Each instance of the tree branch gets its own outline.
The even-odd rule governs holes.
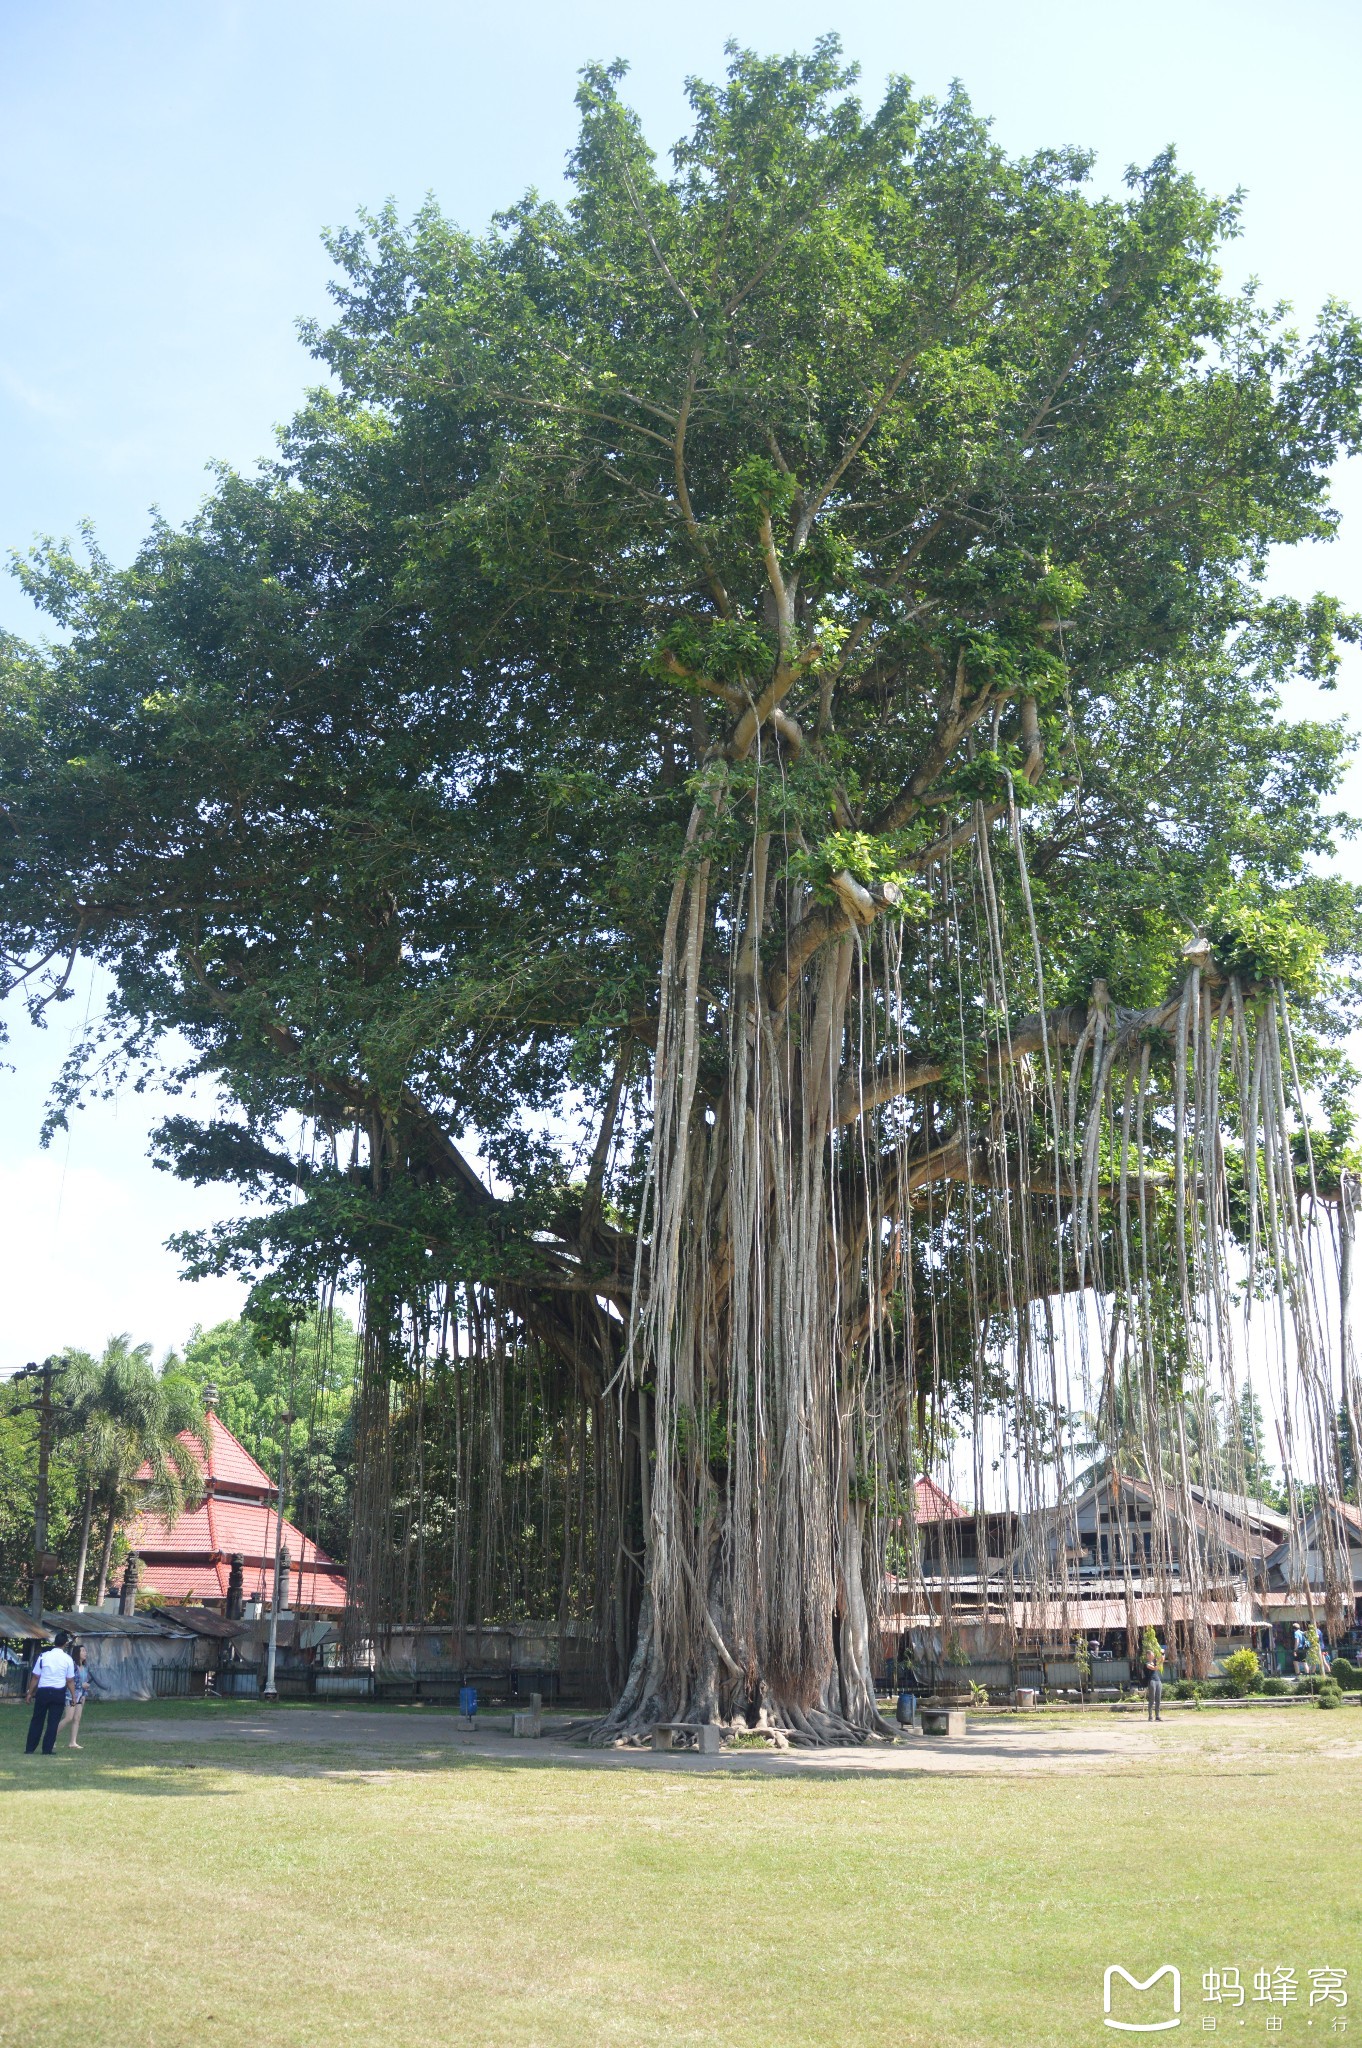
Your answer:
[[[710,555],[694,513],[687,483],[685,450],[689,419],[697,386],[699,370],[703,357],[703,336],[695,342],[691,356],[673,443],[674,474],[677,496],[688,535],[704,572],[717,608],[724,618],[731,617],[731,605],[727,592]]]

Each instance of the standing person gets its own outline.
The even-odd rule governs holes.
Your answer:
[[[69,1652],[74,1666],[72,1694],[68,1700],[58,1727],[58,1735],[71,1722],[69,1745],[73,1750],[82,1748],[78,1738],[83,1710],[93,1681],[87,1662],[85,1647],[78,1640],[70,1643]]]
[[[66,1649],[68,1638],[66,1632],[59,1632],[52,1647],[42,1652],[35,1662],[30,1677],[27,1695],[34,1708],[27,1736],[26,1753],[31,1754],[37,1750],[41,1738],[43,1754],[51,1755],[65,1703],[75,1695],[75,1666]]]
[[[1144,1674],[1147,1692],[1147,1720],[1161,1722],[1161,1709],[1165,1653],[1151,1632],[1143,1654]]]

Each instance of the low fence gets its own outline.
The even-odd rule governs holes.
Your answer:
[[[481,1704],[515,1704],[527,1701],[536,1692],[545,1706],[557,1705],[560,1697],[560,1675],[556,1669],[454,1668],[444,1666],[422,1669],[395,1670],[381,1663],[373,1676],[373,1696],[379,1700],[457,1704],[464,1687],[476,1689]]]
[[[446,1667],[430,1669],[342,1671],[315,1666],[287,1666],[281,1661],[276,1665],[275,1688],[280,1698],[367,1699],[399,1703],[457,1704],[462,1687],[473,1686],[483,1705],[528,1703],[531,1694],[538,1693],[544,1706],[557,1705],[560,1697],[559,1675],[555,1670],[453,1669]],[[231,1665],[217,1672],[214,1688],[220,1697],[259,1697],[264,1687],[264,1666]]]
[[[349,1672],[321,1669],[315,1675],[313,1689],[315,1696],[322,1698],[372,1698],[374,1693],[374,1674],[370,1671]]]
[[[1042,1692],[1069,1691],[1086,1693],[1129,1686],[1133,1681],[1128,1658],[1094,1658],[1087,1667],[1071,1656],[1046,1657],[1042,1654],[1021,1652],[1013,1659],[980,1659],[961,1664],[934,1661],[917,1663],[916,1674],[923,1693],[966,1693],[973,1684],[993,1694],[1011,1695],[1021,1688]]]

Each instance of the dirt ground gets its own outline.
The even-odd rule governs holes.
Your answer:
[[[171,1717],[150,1704],[143,1712],[118,1716],[117,1735],[151,1746],[179,1750],[187,1743],[248,1752],[288,1744],[348,1753],[355,1762],[434,1761],[454,1753],[506,1762],[585,1769],[700,1773],[753,1772],[780,1777],[960,1775],[1002,1777],[1037,1774],[1100,1774],[1120,1766],[1149,1767],[1161,1756],[1203,1746],[1210,1735],[1223,1755],[1258,1748],[1267,1718],[1308,1715],[1311,1735],[1327,1735],[1340,1756],[1362,1754],[1362,1728],[1346,1708],[1322,1722],[1308,1709],[1170,1711],[1159,1725],[1135,1714],[1100,1711],[1060,1716],[1046,1714],[970,1717],[964,1738],[927,1737],[913,1730],[896,1742],[820,1750],[735,1749],[703,1757],[692,1751],[663,1753],[634,1749],[590,1749],[554,1730],[551,1719],[538,1740],[514,1739],[494,1714],[471,1731],[457,1714],[426,1708],[390,1709],[301,1707],[221,1710],[205,1704],[201,1716],[182,1708]],[[89,1716],[86,1734],[98,1740],[98,1720]]]

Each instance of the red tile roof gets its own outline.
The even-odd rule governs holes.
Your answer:
[[[210,1447],[207,1459],[197,1438],[185,1431],[178,1440],[188,1448],[206,1484],[214,1491],[227,1491],[263,1498],[273,1495],[277,1490],[275,1483],[215,1413],[210,1410],[207,1416]],[[139,1481],[146,1482],[151,1478],[150,1466],[144,1463],[136,1476]]]
[[[210,1411],[211,1453],[206,1463],[200,1446],[187,1436],[203,1474],[206,1492],[201,1505],[180,1515],[171,1525],[155,1514],[140,1514],[127,1531],[130,1548],[140,1553],[142,1585],[164,1599],[225,1600],[232,1555],[244,1558],[244,1596],[271,1599],[278,1518],[269,1497],[277,1491],[259,1465]],[[282,1524],[282,1538],[290,1553],[290,1600],[294,1606],[332,1610],[344,1607],[346,1595],[344,1571],[286,1518]]]
[[[228,1570],[225,1560],[220,1565],[199,1561],[165,1562],[143,1556],[141,1560],[139,1594],[146,1596],[156,1595],[167,1600],[221,1601],[226,1598]]]
[[[192,1601],[217,1603],[225,1600],[228,1588],[229,1561],[225,1559],[212,1563],[142,1558],[138,1593],[165,1603]],[[300,1577],[297,1572],[291,1573],[289,1591],[291,1606],[335,1613],[345,1608],[346,1583],[335,1569],[309,1567]],[[273,1565],[246,1563],[243,1588],[245,1598],[271,1602],[273,1595]]]
[[[958,1504],[930,1477],[922,1476],[915,1481],[915,1519],[918,1524],[949,1520],[970,1519],[969,1512]]]

